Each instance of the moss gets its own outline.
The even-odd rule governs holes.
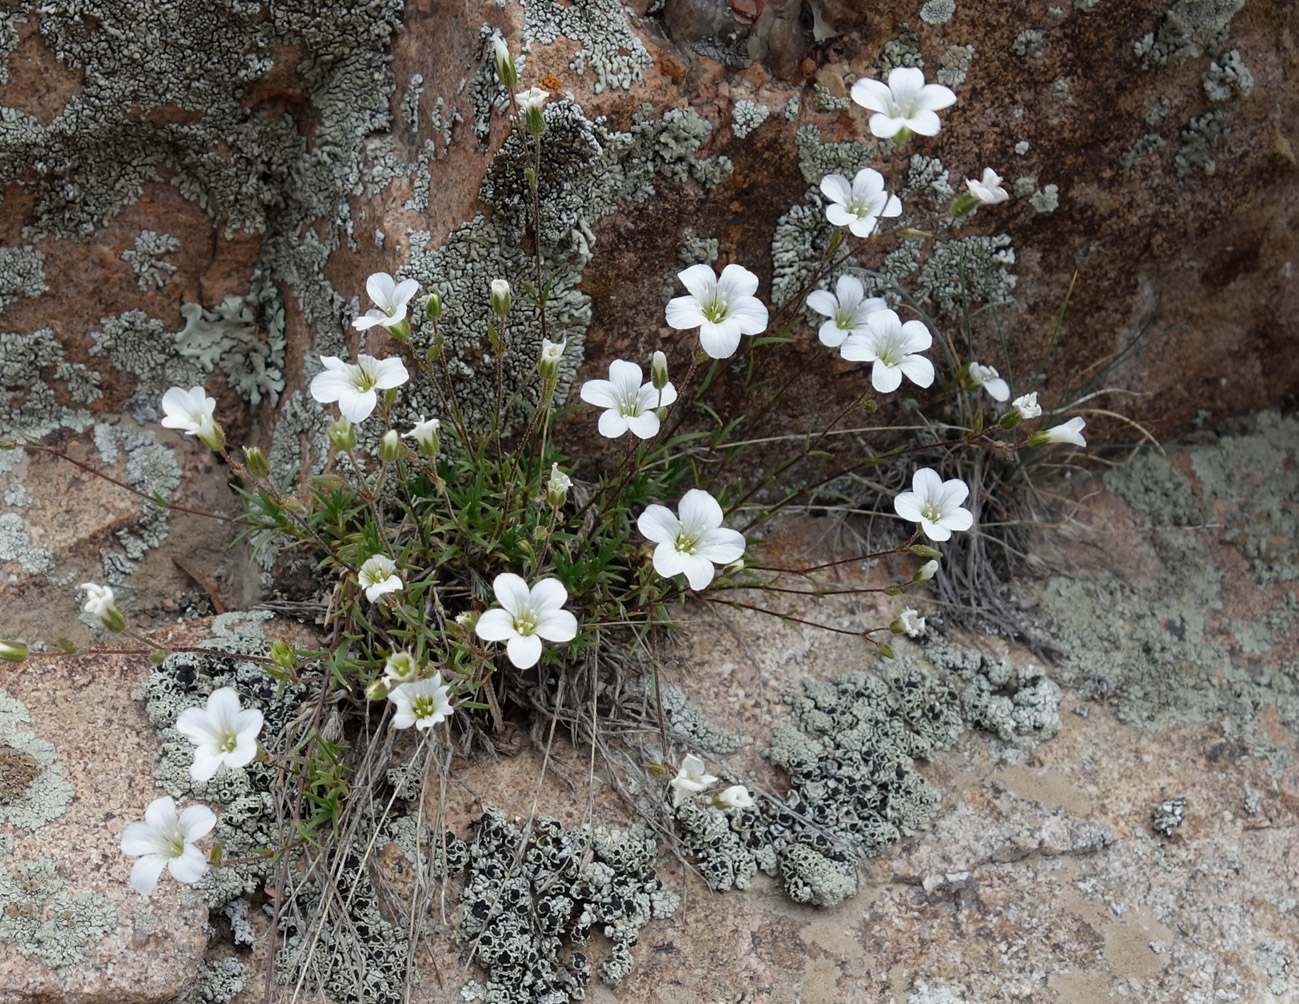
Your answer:
[[[1199,168],[1210,177],[1216,173],[1216,156],[1226,144],[1230,134],[1229,114],[1221,109],[1211,109],[1201,115],[1191,118],[1181,131],[1181,144],[1174,158],[1174,167],[1179,177],[1184,177]]]
[[[64,776],[53,745],[20,726],[30,721],[30,715],[25,705],[0,689],[0,823],[35,830],[63,814],[74,794],[74,789]]]
[[[1167,11],[1157,31],[1147,34],[1134,45],[1134,51],[1144,68],[1179,65],[1223,46],[1227,38],[1231,20],[1243,7],[1246,0],[1177,0]]]
[[[0,862],[10,862],[0,865],[0,943],[11,944],[22,955],[54,968],[84,963],[92,948],[117,928],[117,905],[99,892],[71,892],[54,859],[44,859],[23,863],[12,863],[13,838],[0,835]]]
[[[134,273],[141,291],[163,288],[168,278],[177,271],[177,267],[163,257],[179,248],[179,240],[171,235],[146,229],[137,235],[132,247],[124,250],[120,256],[121,260],[129,265]]]

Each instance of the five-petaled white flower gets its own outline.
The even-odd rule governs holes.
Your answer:
[[[402,580],[396,573],[396,564],[393,559],[383,554],[375,554],[365,561],[359,569],[358,578],[368,600],[373,602],[383,594],[400,590],[403,586]]]
[[[263,725],[263,713],[255,708],[241,709],[235,689],[223,686],[208,695],[205,708],[191,707],[181,712],[177,719],[176,729],[196,746],[194,761],[190,768],[191,777],[197,781],[209,781],[223,764],[233,769],[245,767],[256,756],[258,747],[257,737]]]
[[[389,693],[388,698],[396,707],[392,723],[393,728],[404,729],[414,725],[417,730],[425,730],[447,719],[455,710],[450,701],[448,688],[444,686],[440,672],[430,678],[401,684]]]
[[[162,399],[163,416],[161,423],[164,427],[178,430],[195,436],[214,449],[219,449],[225,439],[213,417],[216,401],[207,396],[203,387],[195,386],[188,391],[178,387],[168,388]]]
[[[124,854],[141,857],[132,868],[130,880],[132,886],[139,894],[147,896],[152,892],[164,868],[168,868],[176,880],[189,884],[196,883],[207,870],[207,858],[194,843],[208,834],[216,824],[216,815],[204,805],[191,805],[177,815],[174,800],[168,795],[152,801],[146,809],[144,822],[133,822],[126,827],[121,840],[121,849]]]
[[[376,307],[352,322],[354,328],[364,330],[376,325],[395,327],[406,319],[407,305],[418,290],[418,283],[413,279],[407,279],[397,283],[389,273],[381,272],[369,275],[366,285],[368,295]]]
[[[956,94],[944,85],[925,83],[923,71],[914,67],[896,67],[890,71],[887,84],[870,78],[859,79],[852,85],[851,96],[853,101],[875,113],[870,116],[869,127],[873,135],[882,138],[894,138],[904,131],[929,136],[936,135],[941,127],[937,112],[956,102]]]
[[[395,651],[386,658],[382,681],[389,688],[413,682],[419,677],[420,665],[413,654],[403,651]]]
[[[486,641],[507,641],[507,657],[516,668],[529,669],[539,661],[542,651],[542,639],[562,643],[570,641],[576,636],[578,624],[575,616],[562,608],[568,597],[567,590],[557,578],[543,578],[529,588],[524,579],[514,573],[502,573],[495,578],[493,588],[500,608],[492,608],[481,615],[475,627],[478,637]]]
[[[866,333],[866,319],[871,313],[888,308],[886,302],[880,297],[866,297],[863,283],[853,275],[845,274],[838,279],[833,294],[826,290],[813,290],[806,299],[807,307],[829,318],[820,325],[818,336],[823,345],[834,348],[840,346],[849,335]]]
[[[1075,417],[1064,423],[1035,434],[1030,438],[1029,445],[1044,445],[1052,443],[1067,443],[1081,447],[1086,447],[1086,440],[1081,434],[1086,422],[1082,417]]]
[[[661,420],[654,409],[672,404],[677,398],[677,391],[670,381],[661,391],[656,389],[651,381],[642,383],[642,370],[637,364],[623,360],[614,360],[609,367],[609,380],[595,379],[587,381],[581,386],[580,397],[586,402],[607,409],[600,417],[598,427],[600,434],[607,438],[618,438],[629,430],[640,439],[650,439],[658,433]]]
[[[713,496],[701,489],[691,489],[685,493],[679,504],[680,519],[663,505],[649,505],[639,518],[636,525],[642,534],[657,545],[653,555],[653,566],[659,574],[669,578],[684,571],[691,589],[702,590],[710,584],[715,574],[714,563],[724,565],[742,557],[746,544],[743,534],[735,530],[722,527],[723,513],[721,506]]]
[[[937,542],[949,540],[952,532],[969,530],[973,524],[973,514],[960,506],[969,494],[968,484],[959,479],[942,480],[932,468],[921,468],[913,474],[913,491],[899,493],[894,500],[894,508],[898,515],[909,521],[919,523],[926,537]]]
[[[693,754],[687,754],[683,759],[679,772],[670,784],[673,789],[673,806],[679,806],[689,795],[699,793],[718,780],[716,776],[705,773],[705,763]]]
[[[1010,395],[1010,389],[1006,381],[1000,377],[998,370],[994,367],[982,365],[976,362],[970,362],[968,373],[971,381],[988,392],[997,402],[1004,402],[1008,400]]]
[[[918,354],[932,346],[932,336],[924,323],[918,320],[901,321],[897,313],[888,308],[870,313],[866,321],[866,333],[850,335],[840,348],[843,359],[872,362],[871,382],[876,392],[887,393],[897,390],[904,375],[920,387],[929,387],[933,382],[935,373],[932,361]]]
[[[1012,406],[1019,414],[1022,420],[1030,420],[1038,417],[1043,413],[1037,398],[1037,392],[1031,392],[1012,401]]]
[[[871,168],[860,169],[851,182],[844,175],[832,174],[823,177],[819,188],[832,203],[826,207],[826,216],[830,223],[838,227],[846,226],[857,237],[868,237],[876,228],[881,217],[898,217],[901,212],[901,203],[897,196],[885,192],[883,175]]]
[[[915,608],[906,607],[898,617],[898,625],[903,633],[912,638],[918,637],[924,633],[926,626],[926,620]]]
[[[356,364],[348,364],[338,357],[320,357],[325,369],[313,378],[310,385],[310,393],[316,401],[327,404],[337,401],[341,414],[351,422],[361,423],[370,416],[377,404],[377,391],[395,388],[407,382],[410,377],[401,360],[396,358],[380,359],[361,353]]]
[[[719,278],[707,264],[696,264],[678,273],[678,277],[690,294],[672,299],[666,306],[666,321],[673,328],[680,330],[700,327],[700,343],[706,354],[715,359],[729,358],[738,348],[741,334],[752,335],[765,331],[768,321],[768,309],[754,294],[758,286],[758,276],[737,264],[726,265]]]
[[[1009,199],[1009,193],[1000,186],[1004,179],[990,167],[984,169],[981,180],[966,179],[966,184],[970,193],[980,204],[989,205],[1000,203]]]
[[[755,805],[755,801],[745,785],[732,785],[714,796],[713,802],[716,807],[724,810],[733,809],[751,808]]]
[[[535,86],[515,95],[515,100],[519,107],[521,112],[525,113],[531,110],[541,111],[549,97],[549,92]]]

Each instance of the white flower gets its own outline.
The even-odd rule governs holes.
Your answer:
[[[376,554],[367,559],[359,569],[358,579],[369,601],[373,602],[383,594],[399,590],[403,587],[403,582],[396,572],[396,564],[391,558],[383,554]]]
[[[700,327],[700,345],[709,356],[716,359],[729,358],[738,349],[741,334],[753,335],[764,331],[768,322],[768,309],[754,294],[758,286],[758,277],[738,264],[726,265],[719,279],[706,264],[696,264],[677,274],[690,295],[672,299],[666,306],[666,322],[675,329],[682,330]]]
[[[164,868],[168,868],[175,879],[188,884],[196,883],[207,870],[207,858],[194,843],[209,833],[216,824],[216,815],[204,805],[190,805],[178,815],[172,797],[164,796],[152,802],[145,811],[145,821],[128,824],[123,834],[120,846],[124,854],[141,857],[132,868],[130,880],[133,888],[145,897],[152,892]]]
[[[618,438],[629,430],[640,439],[649,439],[656,435],[660,427],[660,419],[654,409],[672,404],[677,398],[677,391],[671,382],[667,383],[661,391],[655,389],[652,382],[642,383],[642,372],[639,366],[629,361],[615,360],[609,366],[609,380],[596,379],[585,382],[579,391],[582,401],[607,409],[600,417],[598,426],[600,434],[607,438]]]
[[[448,688],[442,684],[440,671],[431,678],[401,684],[387,696],[397,707],[392,720],[393,728],[404,729],[414,725],[418,731],[427,729],[447,719],[455,710],[450,701]]]
[[[411,653],[402,651],[395,651],[386,659],[382,680],[387,687],[395,687],[402,684],[414,682],[418,676],[420,667],[416,659]]]
[[[86,591],[86,597],[82,608],[84,612],[102,621],[106,619],[115,605],[115,598],[113,588],[88,582],[79,586]]]
[[[546,486],[547,499],[552,508],[559,509],[564,505],[569,491],[573,485],[569,476],[559,470],[557,463],[552,463],[552,468]]]
[[[320,357],[325,369],[313,378],[310,385],[310,393],[316,401],[327,404],[337,401],[341,414],[351,422],[362,423],[373,411],[377,404],[377,390],[386,390],[400,386],[408,381],[409,375],[400,359],[392,358],[381,360],[361,353],[356,364],[347,364],[338,357]]]
[[[689,795],[698,793],[717,781],[717,777],[705,773],[705,763],[691,753],[684,757],[680,770],[670,784],[674,790],[673,799],[674,807],[679,806]]]
[[[428,457],[436,454],[438,449],[438,433],[440,429],[440,421],[436,418],[425,419],[422,415],[409,432],[404,434],[405,437],[414,439],[420,452]]]
[[[854,276],[846,274],[838,278],[834,295],[826,290],[815,290],[808,295],[806,302],[808,307],[829,318],[819,326],[819,340],[828,347],[839,347],[849,335],[866,333],[866,318],[872,313],[887,308],[886,302],[882,298],[874,297],[866,298],[863,284]]]
[[[722,809],[736,809],[753,807],[755,802],[752,796],[744,785],[733,785],[716,794],[713,799],[714,805]]]
[[[921,583],[931,580],[937,572],[939,568],[939,563],[937,559],[931,559],[920,566],[913,575],[912,581],[916,583]]]
[[[888,194],[884,188],[884,179],[881,173],[869,167],[858,171],[851,183],[844,175],[832,174],[823,177],[819,188],[832,203],[826,207],[826,216],[830,223],[838,227],[847,226],[853,234],[859,237],[867,237],[876,229],[880,217],[898,217],[901,212],[901,203],[897,196]]]
[[[899,516],[909,521],[919,523],[926,537],[935,541],[947,541],[953,531],[966,531],[974,524],[971,511],[959,506],[970,493],[967,484],[959,479],[942,480],[932,468],[921,468],[913,475],[913,491],[899,493],[894,500],[894,507]]]
[[[998,402],[1004,402],[1008,400],[1010,395],[1010,390],[1006,381],[1000,377],[998,370],[994,367],[982,365],[976,362],[971,362],[968,371],[971,381],[985,390]]]
[[[504,572],[494,579],[493,588],[500,608],[492,608],[481,615],[474,629],[479,637],[487,641],[507,641],[507,656],[516,668],[527,669],[539,662],[542,651],[542,639],[561,643],[571,641],[577,634],[577,620],[571,612],[561,609],[568,598],[567,590],[557,578],[542,578],[530,588],[519,575]]]
[[[1004,179],[991,168],[985,168],[981,180],[966,179],[966,185],[971,195],[981,204],[990,205],[1002,202],[1010,199],[1007,191],[999,186]]]
[[[1019,414],[1021,419],[1028,420],[1036,418],[1043,414],[1037,399],[1037,392],[1031,392],[1012,401],[1012,406]]]
[[[912,320],[903,323],[893,310],[885,309],[871,313],[866,320],[866,333],[848,336],[841,347],[841,355],[848,360],[872,362],[872,385],[876,391],[887,393],[897,390],[904,375],[920,387],[928,387],[934,382],[934,366],[926,357],[916,354],[929,348],[932,343],[932,336],[922,321]]]
[[[913,608],[908,607],[898,616],[898,623],[902,631],[911,638],[916,638],[924,633],[926,625],[925,617],[919,615],[918,611]]]
[[[549,97],[549,92],[535,86],[514,96],[522,114],[532,110],[541,111]]]
[[[1052,427],[1040,433],[1035,434],[1031,439],[1036,440],[1041,437],[1041,441],[1032,445],[1043,445],[1051,443],[1067,443],[1081,447],[1086,447],[1086,441],[1081,433],[1086,421],[1080,417],[1075,417],[1063,424]]]
[[[723,511],[714,497],[704,490],[694,489],[686,492],[679,504],[680,519],[663,505],[649,505],[636,523],[642,535],[657,544],[653,557],[654,568],[659,574],[669,578],[684,571],[691,589],[702,590],[710,584],[715,574],[714,563],[724,565],[743,556],[746,544],[743,534],[738,531],[722,527]]]
[[[562,341],[558,343],[554,343],[547,340],[543,340],[541,348],[540,358],[543,363],[549,363],[557,365],[562,358],[566,347],[566,341]]]
[[[210,445],[219,428],[213,417],[216,401],[207,396],[203,387],[194,385],[188,392],[179,387],[169,387],[162,399],[163,416],[161,423],[165,428],[177,429],[184,433],[193,435]]]
[[[395,327],[406,319],[407,305],[418,290],[418,283],[410,278],[397,283],[389,273],[379,272],[369,276],[366,285],[368,295],[376,307],[352,322],[354,328],[364,330],[376,325]]]
[[[255,708],[241,709],[237,694],[232,687],[223,687],[211,692],[204,708],[192,707],[181,712],[177,719],[176,729],[196,746],[195,758],[190,770],[191,776],[195,781],[206,781],[212,778],[223,764],[233,769],[245,767],[257,754],[257,737],[263,725],[263,713]]]
[[[856,80],[851,90],[852,101],[875,113],[870,116],[869,125],[872,134],[881,138],[893,138],[904,131],[929,136],[937,134],[940,128],[940,122],[936,112],[952,105],[956,100],[955,92],[941,84],[925,84],[923,71],[914,67],[896,67],[890,71],[887,84],[870,78]]]

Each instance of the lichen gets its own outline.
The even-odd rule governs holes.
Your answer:
[[[884,44],[877,66],[879,79],[887,79],[887,75],[892,69],[903,66],[924,68],[924,61],[920,51],[919,37],[904,22],[900,27],[899,34]]]
[[[20,726],[30,721],[30,714],[22,703],[0,688],[0,823],[35,830],[63,814],[74,794],[74,789],[64,776],[53,745]]]
[[[940,25],[946,23],[955,14],[956,6],[954,0],[928,0],[920,7],[920,16],[922,20],[931,25]]]
[[[206,374],[219,364],[235,388],[252,404],[258,404],[265,395],[273,406],[284,387],[283,365],[286,343],[282,316],[266,335],[260,332],[253,312],[241,296],[229,294],[214,309],[206,309],[195,303],[183,302],[179,308],[186,324],[175,336],[176,348],[180,355],[195,362]]]
[[[770,116],[770,109],[765,105],[760,105],[749,99],[737,100],[732,109],[732,133],[736,139],[744,139],[763,122]]]
[[[216,960],[205,960],[200,963],[196,977],[189,987],[171,1000],[168,1004],[229,1004],[244,988],[247,982],[246,965],[236,957],[226,957]]]
[[[20,515],[14,512],[0,513],[0,561],[16,561],[24,571],[33,574],[48,574],[53,571],[55,563],[52,552],[47,548],[33,542]]]
[[[935,76],[938,82],[949,87],[954,88],[961,86],[965,81],[974,52],[973,45],[950,45],[944,52],[940,59],[940,64]]]
[[[116,463],[121,453],[126,455],[124,482],[140,491],[167,499],[174,497],[181,484],[181,468],[173,452],[158,442],[152,431],[135,429],[125,424],[111,425],[100,423],[94,427],[93,438],[101,459],[106,464]],[[104,548],[100,551],[102,577],[111,584],[121,583],[146,554],[166,540],[169,532],[170,512],[148,500],[141,500],[137,523],[117,530],[115,535],[122,548],[120,553]]]
[[[13,840],[7,835],[0,835],[0,862],[10,862],[0,865],[0,943],[11,944],[21,954],[52,968],[82,964],[93,947],[117,928],[117,905],[106,896],[96,891],[72,892],[54,859],[40,859],[30,862],[12,862]]]
[[[1156,66],[1179,65],[1221,47],[1226,41],[1231,20],[1243,7],[1246,0],[1177,0],[1167,11],[1157,31],[1147,34],[1134,45],[1134,51],[1143,67],[1148,69]]]
[[[1048,213],[1053,212],[1058,208],[1059,202],[1058,186],[1054,184],[1047,184],[1033,193],[1029,198],[1029,202],[1038,213]]]
[[[45,280],[45,258],[41,251],[30,245],[16,247],[0,248],[0,311],[21,297],[36,298],[49,290]]]
[[[1230,135],[1229,114],[1221,109],[1212,109],[1191,119],[1181,130],[1182,143],[1174,157],[1174,167],[1179,177],[1184,177],[1198,168],[1210,177],[1216,173],[1216,156],[1225,145]]]
[[[129,265],[136,277],[140,290],[161,289],[169,277],[177,271],[177,267],[165,260],[164,256],[178,249],[180,245],[179,239],[169,234],[147,229],[137,235],[132,247],[122,251],[121,260]]]
[[[1045,55],[1045,40],[1042,32],[1036,29],[1025,29],[1018,34],[1012,42],[1012,51],[1023,58],[1040,59]]]
[[[1233,47],[1206,68],[1200,77],[1206,94],[1211,101],[1222,102],[1237,97],[1247,96],[1252,93],[1255,83],[1253,75],[1246,65],[1238,50]]]
[[[1167,141],[1159,133],[1152,132],[1141,135],[1120,158],[1120,163],[1124,170],[1130,170],[1148,157],[1154,156],[1167,145]]]
[[[618,0],[587,0],[579,4],[566,5],[555,0],[538,0],[526,6],[523,32],[525,53],[534,43],[551,44],[561,36],[578,43],[579,48],[568,68],[583,75],[589,67],[595,74],[594,93],[600,94],[608,87],[629,90],[634,82],[642,78],[644,69],[652,65],[653,60],[636,33],[631,30],[626,9]]]

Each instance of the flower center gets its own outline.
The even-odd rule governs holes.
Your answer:
[[[928,501],[921,510],[921,515],[930,522],[937,523],[943,518],[943,511],[936,501]]]
[[[437,702],[432,696],[420,696],[413,699],[411,703],[413,716],[417,719],[422,719],[434,715],[437,711]]]
[[[236,734],[232,732],[225,732],[220,738],[217,744],[218,751],[225,754],[231,753],[236,750],[238,743],[238,738]]]
[[[375,385],[375,376],[364,366],[357,365],[352,378],[352,382],[355,389],[361,392],[366,392],[371,390]]]
[[[183,838],[178,835],[163,838],[166,848],[166,852],[165,856],[169,858],[179,858],[183,856],[185,848]]]
[[[885,338],[876,343],[875,352],[878,361],[885,366],[894,367],[900,365],[906,354],[898,341],[893,338]]]
[[[631,418],[640,417],[641,411],[639,393],[639,388],[630,389],[619,399],[618,406],[619,413],[622,417]]]
[[[701,542],[701,535],[696,532],[692,532],[682,529],[676,536],[674,542],[674,547],[679,553],[686,554],[693,554],[699,546]]]
[[[523,609],[513,614],[513,622],[515,630],[520,636],[528,637],[534,634],[538,626],[539,618],[535,611],[528,609]]]
[[[729,298],[719,290],[710,297],[707,302],[701,304],[702,311],[708,320],[713,323],[720,323],[726,319],[729,309]]]

